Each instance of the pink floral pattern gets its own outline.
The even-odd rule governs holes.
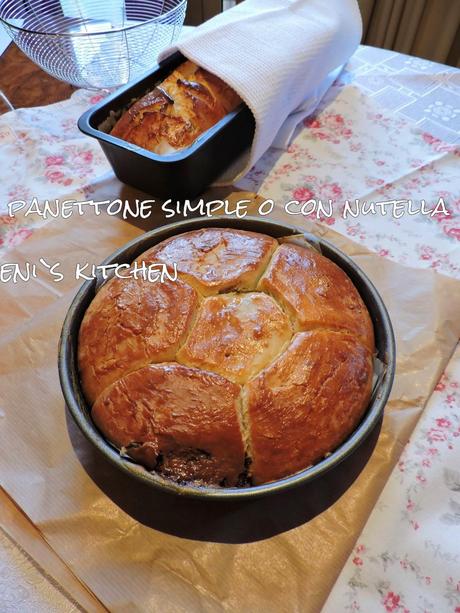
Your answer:
[[[445,143],[438,138],[420,130],[404,119],[383,112],[373,99],[363,94],[357,86],[339,84],[332,88],[314,116],[304,122],[305,128],[298,133],[287,151],[270,150],[238,184],[241,188],[258,192],[271,198],[281,207],[291,200],[306,202],[313,200],[331,203],[331,212],[327,215],[310,207],[307,217],[328,225],[386,257],[407,265],[434,269],[454,277],[460,278],[460,226],[459,147]],[[345,201],[355,204],[356,198],[362,205],[390,201],[406,201],[404,215],[398,219],[389,205],[385,216],[378,208],[367,214],[345,215]],[[441,198],[443,205],[433,213]],[[292,216],[293,225],[299,217]],[[407,201],[413,202],[410,210]]]
[[[394,611],[410,613],[460,612],[460,344],[455,355],[439,382],[426,408],[361,535],[326,603],[323,613],[334,613],[339,610],[352,611]]]
[[[97,142],[82,135],[77,128],[76,120],[87,108],[102,97],[89,92],[79,91],[68,101],[45,107],[18,110],[0,117],[0,160],[3,170],[0,188],[0,253],[16,247],[33,234],[34,229],[44,223],[42,219],[36,216],[9,218],[7,214],[7,204],[17,200],[24,200],[29,202],[34,198],[40,200],[84,200],[88,192],[88,186],[113,175],[107,162]]]

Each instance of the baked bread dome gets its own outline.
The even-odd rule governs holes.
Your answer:
[[[85,314],[79,333],[78,358],[82,387],[92,410],[93,421],[104,435],[119,451],[168,479],[197,486],[245,486],[273,481],[303,470],[334,450],[356,427],[368,405],[372,388],[374,341],[373,327],[368,311],[352,282],[338,266],[311,248],[289,243],[282,244],[263,234],[224,228],[207,228],[174,236],[153,247],[135,261],[148,264],[164,264],[177,271],[177,281],[153,282],[141,277],[113,278],[101,288]]]
[[[132,105],[121,117],[111,131],[112,135],[161,155],[173,153],[190,146],[198,137],[241,104],[241,100],[235,92],[219,78],[190,61],[186,61],[153,90]]]

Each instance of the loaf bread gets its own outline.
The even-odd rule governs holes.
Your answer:
[[[333,451],[356,427],[370,400],[373,372],[374,334],[369,314],[353,283],[337,265],[312,249],[288,243],[280,245],[273,238],[260,234],[230,229],[207,228],[169,238],[138,257],[138,263],[174,265],[179,279],[162,283],[140,279],[113,279],[104,285],[87,310],[80,329],[78,355],[81,381],[97,427],[115,447],[149,469],[177,482],[205,486],[240,486],[265,483],[296,473]]]
[[[241,100],[237,94],[219,78],[193,63],[188,60],[182,64],[158,86],[139,100],[124,113],[111,131],[112,135],[153,152],[162,155],[175,152],[189,146],[202,134],[240,104]]]

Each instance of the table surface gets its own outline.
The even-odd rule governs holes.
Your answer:
[[[425,181],[414,182],[410,172],[398,184],[402,193],[438,195],[444,193],[457,217],[428,224],[407,223],[404,227],[388,221],[378,226],[369,218],[348,222],[327,219],[323,221],[381,254],[414,266],[430,267],[460,278],[458,242],[460,238],[460,188],[457,151],[451,146],[460,141],[460,71],[414,58],[370,48],[361,48],[351,60],[341,79],[341,85],[356,84],[361,94],[351,100],[372,115],[372,122],[384,131],[394,127],[407,137],[412,125],[420,127],[424,134],[416,148],[421,158],[415,172]],[[370,610],[378,602],[387,611],[418,610],[423,605],[427,611],[442,610],[443,603],[449,602],[449,611],[460,611],[460,577],[440,576],[438,583],[445,580],[447,596],[430,593],[430,583],[435,582],[437,557],[419,554],[415,561],[407,553],[414,548],[421,520],[428,513],[430,504],[423,482],[446,480],[447,488],[436,497],[440,504],[444,501],[449,510],[444,513],[444,524],[454,531],[460,524],[457,496],[460,475],[455,471],[446,474],[446,465],[455,466],[455,456],[460,461],[459,437],[460,427],[460,360],[458,351],[431,400],[432,407],[419,427],[419,445],[407,448],[405,460],[412,470],[397,469],[389,483],[392,499],[398,502],[390,512],[382,501],[370,520],[370,525],[352,553],[331,597],[328,610],[335,611],[339,603],[346,601],[348,610]],[[66,565],[56,556],[52,572],[44,569],[44,564],[32,564],[23,554],[21,539],[10,539],[15,523],[1,519],[6,536],[0,538],[0,567],[12,566],[12,573],[2,575],[3,587],[10,594],[9,611],[28,602],[16,582],[40,587],[33,594],[35,610],[46,610],[47,599],[54,598],[56,610],[76,610],[74,596],[79,591],[54,590],[59,564]],[[310,154],[308,177],[296,167],[296,148],[280,156],[268,154],[240,187],[268,190],[282,200],[298,190],[305,199],[316,188],[320,195],[339,192],[346,197],[346,177],[323,177]],[[0,87],[15,107],[33,107],[66,100],[75,89],[45,74],[12,45],[0,59]],[[349,141],[348,127],[341,125],[344,115],[336,113],[331,117],[326,112],[307,124],[315,147],[328,146],[332,152],[341,145],[336,138]],[[67,134],[50,139],[49,167],[45,175],[49,188],[65,190],[61,155],[65,149]],[[376,537],[375,525],[381,526],[383,521],[389,534],[399,533],[399,550],[388,553]],[[1,247],[16,247],[32,233],[31,228],[18,228],[3,235]],[[94,166],[94,174],[81,172],[81,181],[90,183],[106,171],[105,163],[92,152],[87,157]],[[64,109],[70,119],[94,98],[90,94],[79,93],[76,100]],[[374,162],[381,170],[382,182],[391,185],[390,160],[383,156]],[[27,118],[4,121],[6,128],[26,134]],[[52,121],[45,111],[31,111],[30,120],[46,126]],[[16,188],[12,173],[6,176],[5,194],[11,196]],[[385,108],[388,116],[371,113],[368,100]],[[88,609],[95,610],[101,605],[87,594]],[[365,186],[368,190],[385,188],[378,183]],[[86,151],[74,151],[80,162]],[[401,471],[409,482],[400,486]],[[8,134],[2,138],[7,145],[12,142]],[[402,577],[403,583],[399,590],[395,586]],[[44,557],[53,558],[52,550]]]
[[[14,108],[31,107],[55,103],[69,97],[75,89],[73,86],[58,80],[43,71],[26,56],[22,52],[15,44],[10,44],[4,53],[0,57],[0,88],[10,101]]]
[[[388,110],[400,113],[405,117],[415,122],[426,131],[449,143],[460,142],[460,73],[458,69],[421,59],[371,47],[362,47],[366,50],[357,53],[347,68],[353,75],[354,81]],[[67,99],[77,88],[56,79],[42,70],[35,64],[14,44],[10,44],[4,54],[0,56],[0,88],[10,101],[14,108],[31,107],[50,104]]]

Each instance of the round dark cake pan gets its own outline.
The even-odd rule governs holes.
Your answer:
[[[70,307],[64,322],[60,340],[58,361],[60,380],[66,403],[74,420],[88,440],[111,462],[124,472],[156,489],[182,496],[218,500],[249,499],[283,491],[306,483],[321,476],[354,452],[373,430],[381,418],[392,387],[395,369],[395,342],[391,322],[386,308],[378,292],[368,278],[352,260],[329,242],[304,232],[299,228],[281,223],[253,217],[239,219],[228,217],[216,217],[187,220],[164,226],[144,234],[128,243],[105,260],[102,264],[130,264],[138,256],[156,244],[174,235],[206,227],[226,227],[263,233],[277,238],[301,234],[321,249],[321,253],[336,263],[352,280],[368,309],[374,326],[376,349],[376,356],[384,368],[375,387],[368,407],[360,423],[351,435],[332,453],[315,464],[291,476],[262,485],[240,488],[208,488],[174,483],[124,457],[107,441],[92,421],[90,408],[86,402],[80,382],[77,359],[78,332],[84,315],[96,292],[96,280],[87,281],[79,290]]]

